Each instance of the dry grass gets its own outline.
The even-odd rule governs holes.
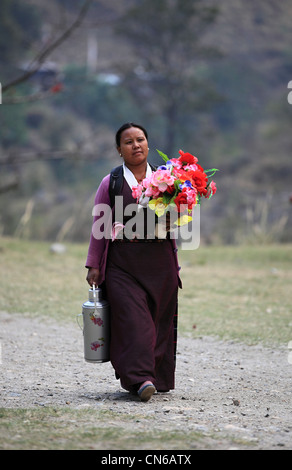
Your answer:
[[[180,296],[180,323],[182,332],[194,335],[215,335],[221,338],[239,340],[251,344],[262,342],[266,344],[280,344],[287,343],[292,337],[292,307],[290,289],[292,281],[292,249],[290,245],[283,245],[267,246],[204,247],[194,252],[180,252],[184,288]]]
[[[179,326],[181,334],[196,335],[212,335],[228,339],[235,339],[252,344],[259,342],[279,344],[285,344],[292,339],[292,314],[290,289],[292,282],[292,245],[265,245],[261,246],[220,246],[202,247],[194,251],[179,251],[183,287],[179,295]],[[0,239],[1,276],[0,291],[0,310],[8,312],[36,316],[48,316],[60,321],[75,321],[76,315],[81,312],[81,305],[87,298],[88,286],[85,280],[86,271],[84,267],[87,251],[87,244],[68,244],[66,252],[61,255],[51,254],[49,244],[12,239]]]

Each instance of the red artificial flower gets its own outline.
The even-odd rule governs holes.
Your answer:
[[[208,178],[206,174],[204,172],[198,170],[190,172],[188,173],[191,173],[191,181],[194,187],[196,187],[199,193],[204,195],[207,193],[207,189],[206,187],[208,182]]]
[[[168,186],[166,190],[167,193],[172,194],[175,192],[175,188],[173,184],[172,186]]]
[[[203,166],[202,168],[199,164],[196,164],[197,168],[197,170],[202,171],[200,172],[204,172]]]
[[[185,182],[185,181],[190,179],[190,175],[191,171],[186,171],[182,169],[174,168],[173,169],[173,173],[181,182]]]
[[[177,159],[183,164],[188,164],[186,165],[196,164],[197,160],[198,161],[197,157],[194,156],[189,153],[186,153],[181,150],[180,149],[179,153],[181,156]]]
[[[183,212],[187,209],[188,205],[187,200],[187,195],[186,191],[182,190],[184,191],[180,192],[174,200],[175,204],[176,204],[177,210],[179,213]]]

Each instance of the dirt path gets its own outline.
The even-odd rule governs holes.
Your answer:
[[[150,415],[155,421],[155,429],[197,431],[208,437],[212,436],[212,448],[265,449],[292,449],[292,426],[291,387],[292,365],[288,361],[288,349],[270,349],[259,346],[252,347],[208,338],[197,339],[179,338],[177,362],[176,390],[170,393],[155,395],[149,403],[141,403],[120,388],[109,363],[94,365],[86,363],[83,358],[82,333],[76,324],[60,325],[44,320],[30,319],[17,315],[9,315],[2,312],[0,318],[1,363],[0,368],[1,385],[0,396],[0,407],[11,408],[26,408],[44,406],[55,406],[76,408],[89,407],[139,415],[137,426],[143,426],[143,419],[148,420]],[[130,420],[125,426],[134,427]],[[239,444],[234,445],[234,437]]]

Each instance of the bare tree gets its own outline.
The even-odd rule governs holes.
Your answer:
[[[31,62],[26,72],[22,74],[17,78],[6,84],[2,85],[2,92],[5,93],[10,89],[28,80],[31,76],[37,72],[43,63],[52,52],[60,46],[63,42],[69,38],[72,34],[81,24],[85,17],[87,13],[89,8],[94,0],[85,0],[84,4],[80,10],[76,18],[73,22],[60,36],[53,40],[50,44],[45,46],[42,50],[39,51]],[[13,101],[4,98],[4,103],[13,102]]]
[[[74,21],[56,38],[49,44],[39,51],[31,62],[27,71],[23,73],[17,78],[2,86],[2,92],[4,93],[16,87],[29,79],[34,74],[38,71],[44,62],[54,50],[55,50],[65,41],[69,38],[72,34],[82,23],[90,7],[94,0],[85,0],[83,5]],[[0,186],[0,194],[2,194],[17,188],[19,184],[20,178],[19,172],[16,165],[17,161],[25,161],[25,156],[21,155],[17,155],[13,154],[3,155],[0,160],[0,165],[11,165],[12,175],[3,182]],[[26,103],[46,98],[51,96],[58,91],[58,84],[48,90],[36,93],[26,96],[3,96],[3,104],[15,104]],[[50,152],[50,159],[55,159],[64,158],[64,154],[68,157],[68,153],[64,152],[60,155],[57,151],[57,156],[54,152]],[[47,156],[42,154],[41,156],[35,153],[28,158],[30,159],[37,160]]]

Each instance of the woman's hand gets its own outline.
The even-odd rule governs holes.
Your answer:
[[[88,272],[86,279],[89,285],[92,287],[94,283],[97,287],[100,272],[99,274],[99,269],[95,268],[90,268],[89,267]]]

